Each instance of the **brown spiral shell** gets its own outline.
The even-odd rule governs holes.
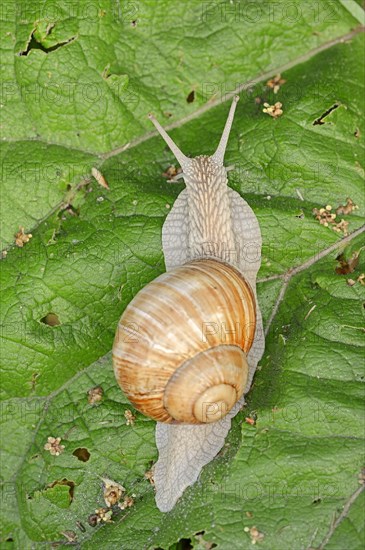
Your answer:
[[[113,346],[113,365],[117,381],[128,398],[139,411],[161,422],[198,424],[217,421],[228,412],[242,395],[246,384],[248,369],[246,356],[252,345],[256,324],[256,308],[254,296],[249,284],[235,268],[218,260],[202,259],[192,261],[159,276],[140,291],[126,308],[119,322]]]

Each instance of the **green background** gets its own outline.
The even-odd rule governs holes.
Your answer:
[[[364,546],[362,485],[359,481],[364,447],[364,288],[358,281],[352,288],[345,282],[364,273],[363,233],[364,213],[364,43],[362,2],[322,0],[314,3],[142,1],[136,2],[6,2],[2,7],[2,132],[1,243],[7,254],[1,262],[2,484],[1,548],[37,549],[67,543],[62,531],[75,531],[77,548],[88,549],[188,548],[211,549],[252,548],[251,537],[244,529],[255,525],[265,538],[257,545],[264,549],[360,549]],[[266,348],[244,411],[235,418],[224,448],[169,514],[161,514],[155,506],[153,488],[143,476],[155,460],[154,422],[137,413],[135,426],[127,426],[124,411],[131,408],[116,384],[111,366],[110,350],[119,316],[138,290],[164,270],[160,228],[183,185],[168,183],[162,174],[175,160],[145,115],[152,110],[186,155],[211,154],[219,141],[233,89],[241,94],[226,156],[226,165],[236,165],[229,184],[249,202],[258,217],[263,237],[263,255],[257,290],[267,332]],[[135,496],[135,506],[116,515],[114,523],[91,528],[86,518],[103,504],[101,476],[116,480]],[[344,205],[348,196],[360,207],[347,216],[349,237],[319,224],[312,214],[313,207]],[[349,276],[336,274],[336,258],[342,251],[347,259],[359,252],[359,264]],[[43,449],[48,436],[61,437],[66,450],[56,458]],[[283,115],[275,120],[262,112],[264,102],[283,104]],[[105,390],[101,404],[89,405],[86,392],[98,384]],[[19,225],[34,236],[22,249],[13,244]],[[280,71],[286,81],[276,95],[264,83]],[[92,167],[99,167],[111,187],[107,191],[90,177]],[[84,463],[73,454],[77,448],[88,448],[90,459]],[[56,314],[60,324],[51,327],[43,321],[48,313]],[[257,414],[256,426],[243,421],[251,414]],[[312,123],[334,106],[321,125]],[[85,524],[85,533],[76,526],[77,520]]]

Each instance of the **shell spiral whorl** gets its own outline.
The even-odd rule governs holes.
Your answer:
[[[199,424],[218,420],[228,412],[242,395],[246,384],[248,369],[246,356],[252,345],[256,324],[256,309],[254,295],[248,283],[236,268],[217,260],[204,259],[192,261],[159,276],[140,291],[127,307],[119,322],[113,346],[113,364],[116,377],[123,391],[136,408],[146,415],[162,422]]]

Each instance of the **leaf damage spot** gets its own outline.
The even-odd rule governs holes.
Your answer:
[[[49,313],[44,316],[44,317],[40,319],[40,322],[47,325],[52,327],[61,325],[61,323],[57,314],[50,312]]]
[[[198,541],[199,547],[200,547],[206,550],[210,550],[218,546],[217,545],[217,544],[206,540],[203,538],[205,533],[204,529],[203,531],[195,532],[194,538]]]
[[[178,541],[176,546],[182,550],[189,550],[193,549],[192,543],[191,539],[183,538]]]
[[[51,490],[53,489],[57,489],[63,487],[69,487],[68,491],[69,505],[72,503],[74,496],[75,482],[72,481],[65,478],[64,478],[60,480],[57,480],[47,485],[46,489],[43,493],[46,495],[48,491],[54,492]]]
[[[63,221],[67,220],[66,215],[67,214],[73,217],[78,216],[79,216],[80,212],[80,209],[75,207],[71,204],[67,202],[61,209],[58,215],[61,220]]]
[[[331,113],[335,110],[340,106],[340,103],[336,103],[333,105],[328,109],[313,122],[313,125],[322,125],[327,123],[327,122],[323,120]]]
[[[54,51],[76,40],[77,36],[73,36],[67,40],[61,41],[51,46],[46,46],[43,42],[47,43],[47,38],[51,33],[55,25],[54,23],[49,23],[43,35],[39,30],[43,22],[38,22],[38,24],[33,30],[28,41],[24,50],[18,52],[17,56],[27,56],[31,51],[37,49],[42,51],[45,53],[49,53]]]
[[[335,272],[340,275],[352,273],[356,268],[358,264],[359,260],[359,255],[360,251],[358,251],[353,253],[350,259],[346,260],[343,253],[340,254],[336,259],[339,263],[339,267],[336,267]]]
[[[90,452],[85,448],[76,448],[72,454],[78,458],[78,460],[83,461],[81,462],[86,462],[89,460],[90,456]]]
[[[193,89],[188,95],[186,99],[187,102],[190,103],[194,102],[195,98],[195,92]]]

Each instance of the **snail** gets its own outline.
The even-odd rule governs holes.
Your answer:
[[[123,312],[117,328],[113,348],[113,365],[116,378],[123,391],[136,409],[156,420],[156,441],[159,457],[154,469],[157,507],[164,512],[170,511],[186,488],[197,480],[203,466],[211,461],[222,448],[233,417],[242,406],[264,347],[261,315],[256,296],[256,277],[261,261],[261,233],[255,214],[240,195],[228,187],[227,173],[232,167],[224,168],[223,160],[239,96],[234,96],[218,148],[212,156],[186,157],[154,117],[148,116],[181,165],[182,171],[174,179],[183,178],[186,188],[180,193],[166,219],[162,229],[162,242],[166,271],[139,291]]]

